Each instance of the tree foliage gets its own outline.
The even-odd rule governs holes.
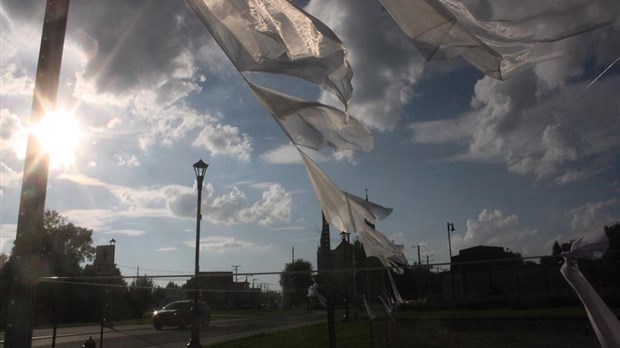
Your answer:
[[[297,305],[305,303],[307,294],[307,289],[313,282],[311,273],[312,271],[312,264],[308,261],[302,259],[298,259],[293,262],[285,264],[284,272],[280,274],[280,285],[285,294],[285,300],[288,304]]]

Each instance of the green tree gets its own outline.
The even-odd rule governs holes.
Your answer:
[[[136,278],[131,282],[129,292],[129,301],[133,318],[141,318],[146,311],[153,309],[155,303],[153,295],[155,290],[155,286],[152,278],[145,275]]]
[[[302,259],[298,259],[293,262],[285,264],[284,272],[280,274],[280,285],[284,293],[285,302],[286,304],[295,306],[306,302],[307,290],[309,286],[313,283],[311,272],[312,272],[312,264],[308,261]]]
[[[93,230],[78,226],[68,222],[67,218],[61,215],[56,210],[46,210],[44,214],[42,240],[42,271],[41,275],[49,274],[58,275],[78,275],[82,270],[81,264],[87,261],[93,260],[95,252],[92,237]]]

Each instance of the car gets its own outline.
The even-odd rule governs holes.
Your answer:
[[[152,324],[156,330],[160,330],[165,326],[175,326],[183,329],[192,323],[192,315],[193,317],[192,309],[193,301],[189,300],[185,300],[181,301],[175,301],[168,304],[160,309],[153,312],[152,319]],[[204,327],[208,326],[211,316],[211,310],[205,301],[198,301],[198,308],[200,320],[200,325]]]

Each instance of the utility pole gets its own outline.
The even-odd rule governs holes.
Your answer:
[[[449,250],[450,262],[449,260],[450,266],[451,284],[453,301],[455,300],[456,296],[455,292],[454,275],[454,271],[452,268],[452,261],[451,240],[451,234],[455,231],[453,223],[448,222],[447,225],[448,234]]]
[[[420,245],[415,245],[411,247],[417,247],[418,259],[418,265],[421,265],[421,260],[420,249]]]
[[[238,277],[237,276],[238,272],[238,268],[242,266],[240,265],[232,265],[233,270],[234,268],[235,274],[235,284],[238,281]]]
[[[295,249],[293,245],[292,250],[292,263],[296,262],[295,261],[295,252],[294,248]]]
[[[41,249],[41,238],[49,169],[49,155],[45,152],[36,136],[30,132],[26,151],[14,249],[16,263],[9,286],[6,313],[6,328],[4,344],[6,348],[31,347],[34,321],[36,297],[36,287],[38,279]],[[47,0],[34,87],[34,93],[30,120],[32,125],[38,124],[44,119],[46,112],[55,111],[69,6],[69,0]]]

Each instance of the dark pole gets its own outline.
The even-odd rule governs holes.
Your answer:
[[[329,225],[323,213],[322,214],[322,229],[320,242],[321,260],[319,263],[319,275],[322,273],[321,280],[324,289],[326,289],[327,311],[329,346],[331,348],[336,348],[335,314],[333,304],[333,292],[329,270],[333,269],[332,255],[331,257],[330,234],[330,230]],[[322,271],[329,271],[327,272],[320,272]]]
[[[46,191],[48,179],[49,157],[35,136],[31,133],[29,136],[25,161],[14,249],[16,263],[9,286],[6,314],[6,328],[4,344],[6,348],[31,347],[35,308],[36,292],[41,249],[41,235],[45,205]],[[35,82],[35,87],[31,115],[31,124],[37,124],[42,120],[46,112],[55,109],[69,5],[69,0],[47,0]]]
[[[199,256],[200,234],[200,222],[202,218],[201,209],[201,198],[204,176],[207,169],[208,165],[201,159],[193,165],[196,176],[198,193],[197,199],[196,232],[195,255],[195,267],[194,290],[194,301],[192,309],[193,316],[190,340],[189,341],[186,346],[192,348],[202,348],[200,341],[199,325],[198,321],[199,317],[199,308],[198,304],[199,298],[198,284],[199,268]]]
[[[450,264],[451,285],[452,289],[452,293],[453,301],[455,300],[456,296],[455,292],[454,275],[454,271],[452,268],[452,261],[451,240],[451,233],[455,231],[453,223],[447,223],[448,237],[449,246]]]

